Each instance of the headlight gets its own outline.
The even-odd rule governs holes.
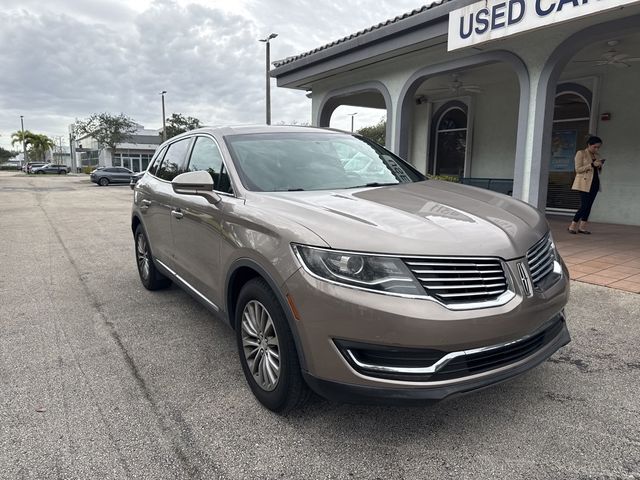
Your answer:
[[[403,262],[398,258],[359,254],[293,244],[292,248],[303,265],[309,273],[324,280],[344,285],[375,291],[394,294],[413,295],[422,295],[426,294]]]
[[[551,250],[554,258],[553,265],[553,273],[558,275],[562,275],[562,268],[560,262],[560,257],[555,244],[552,234],[549,231],[549,237]]]

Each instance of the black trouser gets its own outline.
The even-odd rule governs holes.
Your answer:
[[[581,202],[580,209],[576,213],[573,219],[574,222],[581,220],[586,222],[588,220],[591,210],[593,204],[595,199],[598,192],[598,188],[591,188],[591,192],[580,192]]]

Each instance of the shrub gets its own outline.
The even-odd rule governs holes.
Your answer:
[[[460,178],[458,176],[454,175],[429,175],[430,179],[446,181],[451,182],[458,183],[460,182]]]

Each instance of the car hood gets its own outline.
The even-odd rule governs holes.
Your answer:
[[[253,193],[247,197],[247,203],[273,214],[284,216],[316,233],[332,248],[337,249],[406,255],[433,255],[498,256],[505,259],[519,258],[549,230],[546,220],[538,210],[510,197],[485,190],[453,183],[430,180],[423,182],[375,188],[326,191]]]

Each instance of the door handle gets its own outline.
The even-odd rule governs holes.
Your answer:
[[[180,209],[173,209],[171,212],[171,214],[174,218],[179,219],[183,218],[184,214],[182,213]]]

